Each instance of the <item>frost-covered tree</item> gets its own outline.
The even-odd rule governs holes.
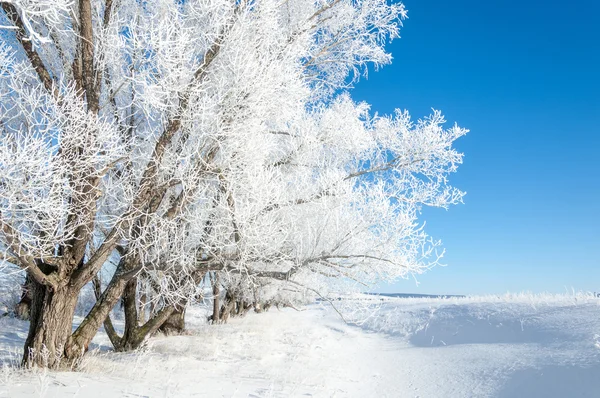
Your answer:
[[[445,206],[461,201],[462,193],[448,186],[447,177],[462,160],[451,144],[466,131],[456,127],[445,130],[440,113],[414,123],[404,111],[389,117],[371,115],[367,105],[354,103],[344,90],[371,65],[379,66],[392,60],[384,48],[385,40],[396,38],[405,7],[382,0],[270,0],[256,1],[210,0],[66,0],[52,1],[2,0],[0,59],[0,244],[5,260],[25,269],[31,280],[32,301],[30,330],[24,349],[24,362],[54,367],[75,362],[87,349],[89,343],[123,293],[132,299],[125,336],[113,336],[119,345],[138,341],[158,329],[186,300],[206,271],[230,274],[244,293],[258,280],[321,289],[330,280],[368,283],[381,278],[394,278],[423,270],[436,261],[435,246],[416,220],[422,205]],[[135,291],[143,283],[151,284],[162,307],[150,321],[140,318]],[[98,301],[73,333],[73,315],[80,290],[94,280]],[[118,263],[103,290],[98,281],[99,271],[112,259]]]
[[[369,116],[367,105],[354,103],[346,94],[306,111],[302,118],[277,135],[252,138],[252,145],[273,149],[270,159],[240,171],[231,182],[232,203],[229,235],[235,238],[232,251],[224,253],[203,253],[204,257],[222,265],[225,271],[289,280],[318,275],[367,283],[383,279],[392,279],[421,271],[436,263],[441,253],[435,253],[439,242],[431,241],[416,219],[423,205],[445,207],[461,201],[463,193],[447,185],[448,173],[455,171],[463,156],[451,148],[454,141],[466,131],[457,127],[443,129],[443,117],[436,112],[431,117],[412,123],[407,112],[398,112],[393,117]]]
[[[312,108],[286,130],[249,138],[247,154],[255,154],[254,147],[260,147],[267,158],[257,163],[250,159],[244,162],[245,168],[237,172],[228,188],[231,196],[229,213],[219,217],[223,236],[206,236],[216,242],[203,242],[197,253],[207,267],[230,275],[229,280],[247,279],[246,283],[234,282],[232,296],[252,296],[253,292],[265,279],[293,295],[304,289],[323,295],[334,281],[337,289],[348,288],[348,283],[364,287],[377,281],[394,279],[422,271],[436,264],[442,253],[436,251],[439,245],[424,232],[417,218],[422,206],[446,207],[461,200],[462,192],[447,186],[447,177],[461,161],[461,155],[452,149],[452,142],[466,132],[458,127],[443,129],[443,117],[438,113],[413,124],[406,112],[399,112],[391,117],[369,116],[367,105],[355,103],[344,93],[329,102]],[[210,249],[229,240],[227,249]]]

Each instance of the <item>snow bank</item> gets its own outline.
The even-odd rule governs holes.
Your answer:
[[[600,370],[600,299],[591,294],[557,295],[508,294],[501,296],[488,296],[457,298],[382,298],[372,298],[370,306],[357,304],[347,299],[343,305],[348,318],[363,329],[382,332],[399,341],[404,341],[410,349],[433,357],[435,362],[443,361],[436,374],[444,374],[448,365],[465,371],[460,380],[467,385],[482,383],[491,387],[488,392],[481,391],[481,395],[507,397],[591,397],[600,396],[600,384],[597,375]],[[477,371],[469,382],[468,370],[472,361],[478,364]],[[433,390],[427,396],[442,396]],[[470,396],[466,390],[459,396]]]

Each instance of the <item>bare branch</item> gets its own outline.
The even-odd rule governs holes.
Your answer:
[[[34,50],[32,41],[28,37],[25,26],[14,4],[10,2],[1,2],[1,5],[8,18],[14,25],[17,28],[16,33],[16,37],[19,42],[25,51],[26,54],[46,90],[57,99],[59,98],[59,92],[51,76],[38,53]]]

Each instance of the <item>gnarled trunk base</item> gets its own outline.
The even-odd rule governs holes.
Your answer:
[[[78,297],[78,291],[66,287],[60,288],[55,291],[31,279],[30,286],[32,297],[29,332],[25,344],[23,358],[23,364],[29,366],[34,365],[56,369],[62,366],[72,366],[76,360],[82,356],[84,352],[75,352],[71,339],[73,318]]]

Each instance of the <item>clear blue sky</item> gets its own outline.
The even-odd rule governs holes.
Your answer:
[[[600,22],[600,2],[593,0],[556,1],[528,0],[487,1],[479,0],[405,0],[410,18],[404,22],[402,37],[388,46],[394,57],[393,63],[358,83],[353,91],[354,99],[368,101],[379,113],[390,113],[395,108],[408,109],[414,117],[425,116],[433,108],[442,110],[448,120],[471,130],[456,146],[465,154],[465,162],[452,179],[453,184],[468,192],[464,203],[449,210],[435,209],[424,211],[428,233],[444,241],[446,267],[434,269],[418,278],[421,283],[418,288],[412,279],[381,287],[381,292],[404,292],[460,294],[502,293],[508,291],[563,292],[567,289],[600,291]]]

